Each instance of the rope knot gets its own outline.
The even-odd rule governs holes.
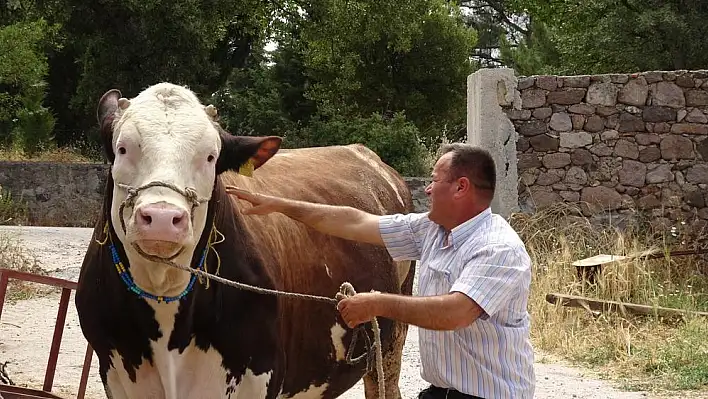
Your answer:
[[[352,284],[347,282],[344,282],[340,287],[339,291],[335,296],[335,298],[338,302],[345,298],[350,297],[356,295],[356,292]]]
[[[371,344],[369,336],[364,330],[362,325],[355,327],[352,338],[346,358],[348,364],[355,364],[366,356],[367,364],[367,370],[371,370],[372,363],[375,364],[378,378],[379,398],[385,398],[385,380],[382,361],[382,346],[380,334],[380,327],[377,319],[375,316],[371,321],[374,338],[374,344]],[[340,286],[339,292],[335,293],[335,298],[338,302],[346,298],[356,295],[357,293],[352,284],[348,282],[344,282]],[[357,336],[361,333],[365,336],[367,351],[357,359],[352,358],[354,348],[356,343]],[[371,360],[372,354],[376,361]],[[371,349],[375,350],[373,354],[371,353]]]
[[[132,187],[124,184],[123,184],[118,183],[119,187],[125,189],[127,193],[124,202],[124,204],[128,206],[132,206],[134,203],[139,191],[139,188]]]
[[[199,198],[198,194],[195,189],[191,187],[186,187],[183,194],[187,201],[188,201],[194,206],[198,205],[199,203]]]

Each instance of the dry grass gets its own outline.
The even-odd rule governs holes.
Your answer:
[[[10,224],[17,225],[26,223],[28,219],[28,207],[26,203],[15,200],[9,191],[4,189],[0,185],[0,225],[6,225]]]
[[[47,273],[41,268],[38,259],[24,247],[19,239],[13,235],[5,234],[0,234],[0,268],[15,270],[31,273],[46,275]],[[9,281],[5,300],[10,302],[33,298],[55,292],[59,292],[57,288],[35,283],[14,280]]]
[[[708,321],[698,318],[670,322],[652,317],[623,317],[617,314],[593,315],[586,310],[553,305],[546,302],[545,295],[550,292],[585,296],[595,298],[693,310],[708,310],[706,263],[701,257],[664,258],[644,261],[641,256],[625,262],[618,262],[605,266],[595,285],[583,284],[577,277],[571,262],[602,253],[632,256],[678,248],[689,249],[685,234],[688,226],[680,224],[672,231],[654,232],[641,226],[628,226],[622,230],[595,226],[587,219],[580,216],[579,210],[570,205],[560,205],[531,215],[527,214],[512,215],[511,222],[525,242],[535,268],[529,305],[532,315],[532,339],[536,347],[597,370],[608,377],[622,381],[627,388],[652,390],[673,389],[700,389],[708,384]]]
[[[46,162],[69,163],[94,163],[100,160],[100,155],[97,159],[98,154],[94,154],[96,151],[92,149],[84,149],[85,145],[79,145],[75,147],[63,147],[59,148],[54,146],[36,154],[29,155],[17,148],[0,148],[0,161],[33,162]],[[86,153],[92,154],[90,156],[84,155]]]

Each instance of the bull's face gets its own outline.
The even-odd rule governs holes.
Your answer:
[[[216,111],[212,106],[204,107],[192,92],[184,87],[162,83],[149,88],[130,100],[123,98],[117,90],[108,91],[99,102],[98,117],[101,125],[104,150],[113,164],[111,171],[114,182],[111,215],[111,221],[119,238],[128,250],[134,249],[163,258],[173,258],[182,255],[189,260],[205,226],[209,201],[217,173],[240,166],[250,160],[256,168],[261,165],[279,149],[280,137],[242,137],[232,136],[222,131],[215,122]]]

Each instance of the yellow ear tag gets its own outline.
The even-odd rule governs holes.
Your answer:
[[[239,171],[238,173],[245,176],[252,177],[254,169],[254,167],[253,160],[249,158],[247,162],[240,166]]]

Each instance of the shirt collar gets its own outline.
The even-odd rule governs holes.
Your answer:
[[[449,236],[448,246],[452,246],[456,249],[484,225],[492,216],[491,208],[488,207],[477,215],[452,229]]]

